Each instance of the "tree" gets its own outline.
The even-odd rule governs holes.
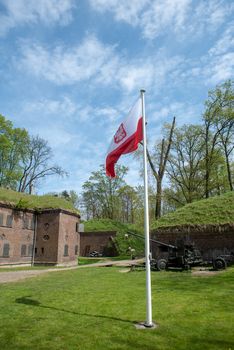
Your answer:
[[[121,187],[118,191],[118,197],[120,201],[120,212],[119,216],[121,220],[119,221],[130,223],[134,223],[135,219],[135,210],[137,207],[138,199],[136,191],[134,188],[128,185],[126,185]]]
[[[233,107],[234,103],[233,82],[228,81],[209,92],[208,99],[205,103],[206,109],[203,116],[204,128],[205,152],[205,196],[207,199],[210,195],[211,190],[210,185],[210,178],[215,156],[220,140],[224,150],[225,154],[228,175],[230,187],[233,190],[232,183],[230,161],[230,156],[233,149],[233,122],[234,116]]]
[[[82,187],[83,188],[82,197],[82,202],[85,209],[87,218],[105,218],[116,219],[116,213],[118,212],[119,204],[118,191],[122,186],[126,185],[124,178],[126,174],[128,169],[126,167],[117,165],[116,170],[117,178],[110,178],[106,176],[104,166],[100,166],[100,170],[92,172],[91,176],[90,176],[88,181],[86,181]]]
[[[16,189],[18,181],[21,175],[21,171],[20,163],[23,158],[26,155],[29,142],[29,137],[27,131],[24,129],[18,128],[14,128],[11,121],[7,120],[0,114],[0,186],[7,187],[7,186],[13,189]]]
[[[62,168],[57,165],[52,165],[50,164],[52,157],[52,151],[48,144],[49,143],[38,136],[34,137],[31,137],[28,147],[27,153],[24,156],[21,163],[22,173],[19,180],[18,187],[18,192],[25,192],[32,193],[32,186],[39,180],[52,175],[57,175],[62,176],[66,174],[66,173]]]
[[[204,152],[204,141],[202,133],[202,127],[198,125],[184,125],[175,131],[172,145],[171,154],[168,160],[169,165],[167,171],[173,187],[175,191],[171,191],[171,195],[174,194],[174,201],[176,201],[180,204],[190,203],[195,200],[203,197],[203,188],[204,170],[203,166]],[[180,191],[182,195],[177,196]]]
[[[175,125],[175,116],[171,125],[168,129],[168,126],[164,128],[169,130],[169,134],[166,139],[166,141],[164,137],[162,140],[156,147],[156,151],[153,156],[151,156],[148,150],[147,148],[147,158],[154,177],[156,181],[156,195],[155,214],[155,218],[158,219],[161,217],[162,205],[162,183],[165,172],[168,159],[170,152]],[[157,160],[154,164],[153,158]]]

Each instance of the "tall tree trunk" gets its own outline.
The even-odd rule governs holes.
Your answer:
[[[233,190],[232,177],[231,172],[229,160],[226,150],[225,152],[226,164],[227,168],[228,178],[230,189],[232,192]]]
[[[160,159],[159,166],[157,171],[152,160],[149,152],[147,148],[146,152],[147,150],[147,158],[149,162],[149,163],[157,184],[156,202],[155,211],[155,219],[157,219],[161,217],[161,212],[162,190],[162,182],[164,175],[167,162],[169,157],[170,149],[172,144],[172,140],[175,126],[175,118],[174,116],[173,121],[171,127],[167,145],[166,147],[165,140],[163,139],[161,144]]]
[[[155,211],[155,218],[158,219],[161,217],[161,213],[162,197],[162,183],[161,179],[158,179],[157,184],[156,202]]]

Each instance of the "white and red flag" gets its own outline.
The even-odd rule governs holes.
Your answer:
[[[127,117],[120,125],[118,129],[113,138],[107,153],[106,160],[106,172],[107,176],[114,177],[116,176],[114,167],[116,163],[122,154],[130,153],[137,150],[139,142],[143,141],[143,131],[142,110],[142,106],[141,99],[140,97],[130,111]]]

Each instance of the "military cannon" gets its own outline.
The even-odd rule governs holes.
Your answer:
[[[193,266],[201,265],[203,261],[201,254],[199,250],[195,248],[193,244],[186,243],[182,240],[178,241],[178,245],[167,244],[150,238],[150,242],[157,245],[162,252],[167,252],[167,257],[159,258],[155,257],[151,257],[151,268],[157,270],[164,270],[170,268],[174,268],[189,269]],[[144,236],[128,231],[127,230],[127,234],[134,236],[141,239],[144,239]]]
[[[182,269],[187,270],[194,266],[198,266],[212,264],[215,270],[225,269],[228,265],[234,262],[234,254],[226,255],[220,255],[216,257],[211,261],[204,261],[202,257],[201,252],[192,243],[186,242],[183,240],[177,240],[177,245],[167,244],[150,238],[150,242],[157,245],[160,251],[167,254],[167,256],[161,258],[155,256],[151,257],[151,268],[155,270],[165,270],[169,268],[178,268]],[[131,235],[144,240],[144,236],[128,231],[127,234]]]

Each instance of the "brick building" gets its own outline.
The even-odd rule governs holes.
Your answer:
[[[76,265],[80,242],[80,238],[78,230],[80,215],[61,209],[40,210],[40,212],[31,210],[18,210],[9,205],[4,204],[0,204],[0,265],[29,264],[33,263],[38,264],[67,265]]]

